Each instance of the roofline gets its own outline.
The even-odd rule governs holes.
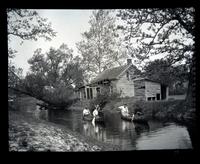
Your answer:
[[[123,74],[132,64],[133,66],[132,62],[129,66],[127,65],[125,69],[118,75],[117,74],[116,78],[110,79],[108,80],[115,80],[119,78],[119,75],[120,77],[122,73]],[[96,83],[100,81],[106,80],[108,79],[104,79],[102,80],[101,80],[94,82],[89,83],[92,84]],[[110,69],[111,70],[115,68],[114,66],[114,68],[110,68],[104,71],[106,71]],[[120,67],[120,66],[119,65],[119,67]]]
[[[130,66],[133,65],[132,63],[128,65],[127,66],[116,78],[118,79],[127,69],[129,69]]]
[[[112,81],[118,79],[116,78],[112,78],[114,79],[109,79],[97,80],[99,81],[92,82],[89,84],[87,85],[91,85],[97,83],[101,81],[106,80]]]
[[[143,80],[150,81],[156,83],[158,83],[162,85],[169,86],[161,83],[161,82],[149,79],[150,78],[141,78],[139,79],[133,79],[133,81],[138,81]]]
[[[152,80],[148,78],[135,78],[137,79],[133,79],[133,81],[137,81],[144,80],[150,81],[158,83],[160,83],[160,82],[153,80]]]

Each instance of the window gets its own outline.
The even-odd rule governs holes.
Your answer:
[[[100,94],[100,88],[98,88],[100,87],[96,88],[97,94]]]
[[[87,99],[90,99],[89,92],[89,88],[87,88]]]
[[[156,94],[157,101],[158,100],[160,100],[160,94]]]
[[[85,90],[83,91],[84,99],[86,99],[86,94]]]
[[[93,92],[91,87],[90,90],[90,98],[93,99]]]
[[[154,97],[147,97],[147,100],[150,101],[155,101],[156,98]]]

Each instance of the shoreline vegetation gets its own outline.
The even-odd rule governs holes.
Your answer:
[[[126,103],[128,107],[130,114],[134,113],[135,111],[139,111],[144,113],[145,117],[148,119],[152,119],[160,121],[173,121],[179,123],[186,124],[186,125],[195,123],[196,119],[195,108],[192,108],[185,100],[181,100],[161,101],[150,101],[152,102],[144,101],[140,101],[129,98],[125,98],[123,99],[116,99],[109,102],[108,102],[104,108],[105,111],[116,112],[120,112],[120,110],[118,107]]]
[[[40,120],[30,115],[27,115],[27,112],[24,112],[28,105],[31,109],[30,102],[34,109],[38,101],[33,98],[27,97],[25,98],[19,98],[19,100],[15,107],[18,108],[14,110],[9,108],[9,151],[56,151],[60,152],[65,151],[117,151],[121,149],[116,145],[112,145],[101,142],[91,138],[85,137],[79,134],[68,129],[62,125],[55,124],[44,120]],[[192,125],[195,121],[195,109],[188,107],[187,103],[183,100],[168,101],[152,102],[136,101],[132,99],[128,98],[121,99],[117,98],[107,102],[103,109],[106,112],[120,112],[118,107],[126,103],[128,106],[131,114],[137,110],[143,112],[147,118],[152,119],[163,121],[172,121],[183,124],[188,125]],[[82,110],[84,103],[74,104],[69,110]],[[20,103],[23,103],[23,107],[20,109]]]

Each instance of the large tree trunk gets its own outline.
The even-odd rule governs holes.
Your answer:
[[[193,55],[192,62],[190,67],[189,80],[188,89],[186,99],[186,101],[192,106],[190,107],[195,108],[196,98],[196,62],[195,58],[196,59],[195,55]]]

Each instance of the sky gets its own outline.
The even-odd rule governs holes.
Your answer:
[[[22,68],[23,70],[23,76],[25,76],[30,66],[27,61],[32,57],[35,50],[39,48],[43,49],[42,50],[42,54],[48,51],[50,47],[59,48],[61,44],[65,43],[66,44],[67,44],[70,49],[73,49],[74,55],[78,55],[77,49],[76,47],[76,43],[82,40],[82,38],[81,33],[82,33],[89,30],[90,26],[88,22],[89,22],[90,17],[92,14],[92,10],[68,10],[70,9],[64,10],[59,9],[57,10],[51,10],[48,9],[44,10],[36,10],[39,14],[41,17],[49,19],[47,20],[52,23],[52,28],[57,32],[57,36],[51,39],[53,40],[47,42],[44,38],[40,38],[36,41],[30,41],[26,40],[21,44],[20,44],[22,40],[19,38],[14,36],[11,38],[11,42],[9,42],[9,47],[18,51],[15,58],[12,61],[17,68]],[[158,55],[151,57],[151,60],[158,59],[164,57],[161,55]]]
[[[49,50],[50,47],[58,48],[62,43],[64,43],[68,45],[68,47],[73,49],[74,51],[74,55],[78,55],[77,50],[75,44],[80,41],[82,40],[81,33],[82,33],[88,30],[90,26],[88,22],[92,13],[92,10],[62,10],[58,9],[60,10],[37,10],[40,16],[46,18],[48,18],[48,21],[52,23],[52,28],[57,32],[57,36],[51,39],[53,40],[47,41],[46,42],[44,38],[40,38],[36,41],[24,41],[22,45],[20,44],[22,40],[16,37],[12,37],[11,42],[9,43],[13,49],[17,50],[18,52],[13,60],[14,65],[18,68],[20,68],[19,67],[23,69],[23,75],[25,76],[29,68],[29,65],[27,61],[29,59],[33,56],[34,51],[38,48],[42,48],[42,52],[44,53]]]

